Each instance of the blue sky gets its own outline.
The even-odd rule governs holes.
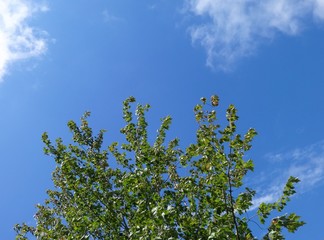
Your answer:
[[[239,128],[242,132],[253,126],[259,133],[254,142],[254,147],[248,156],[254,159],[256,166],[255,174],[249,176],[248,181],[259,193],[256,201],[261,199],[270,201],[276,198],[282,185],[289,175],[298,176],[302,181],[298,187],[298,193],[293,199],[287,211],[296,211],[308,223],[294,235],[288,235],[287,239],[319,239],[324,236],[321,229],[323,212],[322,201],[324,194],[324,125],[324,0],[251,0],[229,1],[210,0],[102,1],[51,1],[0,0],[0,134],[1,158],[0,181],[1,194],[0,205],[0,239],[14,239],[13,225],[24,221],[32,225],[36,203],[42,203],[46,196],[45,191],[52,186],[51,175],[54,165],[53,160],[43,155],[41,135],[46,130],[52,139],[62,137],[68,141],[71,137],[66,126],[68,119],[78,120],[85,110],[93,112],[90,121],[95,129],[107,128],[106,138],[108,142],[120,139],[119,130],[122,126],[121,103],[127,96],[134,95],[140,103],[149,103],[153,106],[149,116],[153,135],[158,126],[160,118],[170,114],[174,118],[169,137],[179,137],[184,145],[194,141],[196,127],[192,109],[202,96],[219,95],[221,100],[220,117],[228,104],[234,103],[240,115]],[[262,235],[263,230],[256,228],[257,234]]]

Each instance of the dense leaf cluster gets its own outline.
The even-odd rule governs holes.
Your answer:
[[[194,111],[198,125],[196,142],[181,151],[178,138],[166,142],[166,133],[171,123],[171,117],[163,118],[154,143],[149,142],[145,115],[150,105],[138,105],[133,113],[131,106],[136,101],[132,96],[124,101],[123,110],[125,125],[121,130],[127,140],[122,145],[115,142],[106,148],[103,147],[103,129],[95,137],[88,123],[89,112],[82,117],[80,127],[73,120],[67,124],[73,135],[73,144],[65,145],[59,137],[54,145],[46,133],[42,134],[45,145],[45,153],[53,157],[57,164],[53,177],[55,188],[48,191],[48,198],[44,204],[37,206],[38,210],[35,216],[36,226],[16,225],[17,239],[27,239],[29,235],[41,239],[190,239],[255,239],[250,229],[251,219],[247,218],[245,213],[252,207],[255,191],[245,186],[243,181],[246,174],[254,168],[252,160],[245,160],[244,155],[251,147],[251,142],[256,134],[255,130],[250,128],[244,136],[236,133],[237,110],[233,105],[229,106],[226,113],[227,125],[222,129],[217,123],[216,109],[219,101],[218,96],[212,96],[209,104],[205,98],[201,99],[202,103],[195,106]],[[285,228],[292,232],[304,224],[296,214],[277,216],[271,221],[264,239],[284,239],[281,230]],[[291,176],[284,189],[282,197],[276,203],[262,203],[257,211],[261,225],[265,223],[273,210],[282,211],[290,196],[295,193],[294,185],[299,180]]]

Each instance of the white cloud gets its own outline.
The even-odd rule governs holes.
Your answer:
[[[113,15],[110,13],[109,12],[106,8],[102,13],[104,22],[108,23],[117,22],[123,21],[123,19],[115,16],[116,15]]]
[[[269,183],[269,189],[261,182],[260,190],[262,189],[260,193],[254,201],[254,205],[253,209],[257,207],[262,201],[272,202],[278,199],[281,194],[286,181],[288,180],[289,176],[297,177],[302,181],[297,186],[297,192],[304,193],[317,187],[324,184],[324,140],[315,144],[313,144],[304,148],[295,149],[284,153],[267,154],[266,158],[270,160],[273,165],[278,167],[272,171],[274,172],[268,173],[262,177],[263,181]],[[271,179],[270,184],[269,179]]]
[[[1,0],[0,3],[0,81],[3,81],[4,75],[8,73],[9,65],[17,61],[42,55],[46,50],[46,46],[45,33],[32,27],[28,24],[27,20],[32,17],[34,13],[41,11],[47,11],[48,9],[46,6],[30,2],[26,0]]]
[[[271,203],[276,202],[280,197],[284,186],[283,184],[282,188],[271,188],[268,192],[268,193],[262,195],[257,197],[258,198],[253,199],[253,204],[250,209],[250,211],[251,211],[259,207],[261,203]]]
[[[324,18],[324,0],[315,0],[314,3],[315,4],[314,9],[314,15],[319,18],[323,20]]]
[[[200,24],[193,25],[189,29],[193,42],[199,42],[205,49],[207,53],[207,65],[225,70],[229,68],[236,60],[254,53],[261,41],[274,38],[276,33],[280,33],[290,35],[297,35],[303,28],[303,20],[310,15],[320,20],[324,20],[324,0],[237,0],[233,1],[215,0],[186,0],[186,11],[201,19]]]

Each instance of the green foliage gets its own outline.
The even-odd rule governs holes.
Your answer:
[[[253,171],[254,165],[252,160],[245,160],[244,155],[251,147],[251,143],[257,132],[253,129],[249,129],[244,136],[236,133],[237,111],[233,105],[229,106],[226,113],[227,124],[224,129],[218,125],[216,112],[214,108],[218,106],[220,99],[213,95],[209,105],[205,97],[201,99],[202,103],[195,106],[194,111],[198,125],[196,142],[183,150],[179,148],[179,139],[166,141],[166,133],[171,124],[171,116],[163,118],[154,143],[148,141],[147,123],[145,115],[151,106],[138,104],[134,114],[132,108],[135,98],[131,97],[123,102],[123,117],[126,125],[120,130],[127,142],[121,144],[114,142],[104,149],[103,144],[104,130],[101,130],[95,137],[87,120],[90,115],[88,112],[82,117],[80,126],[70,120],[68,126],[73,135],[73,144],[65,145],[60,137],[53,145],[46,132],[42,136],[45,154],[52,156],[57,164],[52,176],[55,188],[47,191],[48,198],[43,205],[37,205],[38,210],[35,216],[36,226],[16,225],[16,239],[27,239],[29,235],[41,239],[190,239],[255,239],[250,228],[251,220],[245,216],[253,204],[254,190],[244,186],[244,178],[249,171]],[[305,223],[293,213],[273,218],[264,239],[284,239],[282,233],[283,227],[292,233]],[[295,191],[294,186],[299,180],[291,176],[286,184],[281,198],[276,203],[261,203],[258,212],[261,224],[265,224],[273,210],[281,212]]]

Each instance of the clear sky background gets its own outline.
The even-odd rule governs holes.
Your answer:
[[[41,134],[46,130],[52,139],[60,137],[69,141],[71,137],[65,123],[72,119],[77,121],[86,109],[93,113],[90,121],[95,129],[107,129],[106,142],[122,139],[118,133],[123,124],[121,111],[122,101],[132,94],[140,103],[149,103],[153,106],[149,116],[153,137],[162,117],[170,115],[174,118],[169,137],[179,137],[184,145],[194,141],[196,127],[192,109],[202,96],[219,95],[221,100],[220,117],[230,103],[236,104],[240,116],[239,129],[243,134],[250,127],[256,128],[259,133],[249,154],[254,160],[256,165],[255,173],[248,176],[248,181],[259,193],[256,200],[274,200],[290,174],[303,180],[298,186],[298,194],[293,198],[287,211],[296,211],[308,223],[294,235],[287,235],[287,239],[323,239],[324,155],[324,0],[245,0],[235,1],[213,0],[184,0],[180,1],[164,0],[105,0],[87,1],[83,0],[53,1],[0,0],[0,7],[0,158],[1,162],[0,175],[0,239],[14,239],[13,225],[20,222],[34,223],[35,205],[44,201],[46,189],[51,188],[51,173],[54,168],[54,161],[42,153]],[[258,237],[265,231],[255,227]]]

